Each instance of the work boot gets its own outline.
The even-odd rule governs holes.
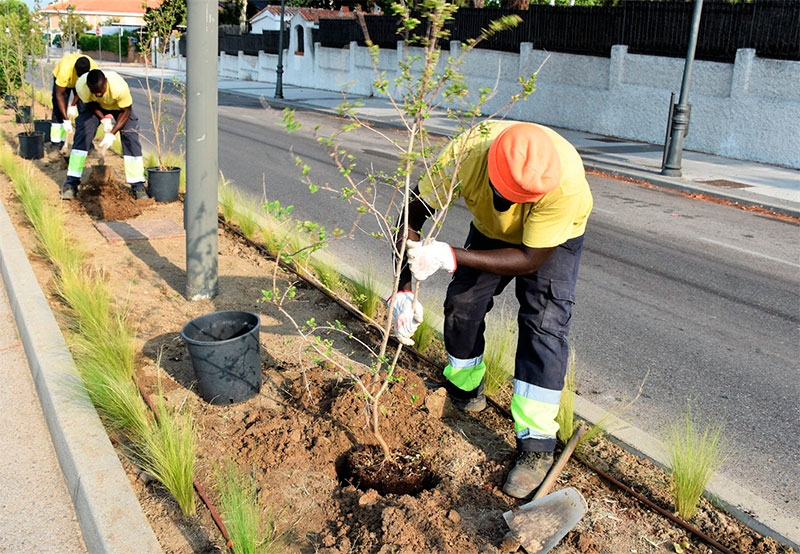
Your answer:
[[[148,194],[143,186],[138,186],[140,187],[136,187],[132,188],[132,192],[134,199],[139,200],[148,198]]]
[[[520,499],[524,499],[533,493],[543,481],[552,465],[553,465],[554,457],[552,452],[520,452],[514,468],[510,471],[503,487],[503,492],[508,495]]]
[[[476,413],[480,412],[486,408],[487,404],[485,395],[482,391],[478,396],[470,399],[458,399],[451,396],[450,399],[454,406],[458,409],[462,411]]]
[[[487,403],[484,391],[484,381],[482,380],[477,388],[470,392],[466,392],[459,389],[449,382],[445,382],[445,387],[448,392],[448,396],[453,405],[459,410],[467,412],[476,413],[481,411],[486,408]],[[471,395],[471,398],[464,398],[465,395]]]
[[[47,158],[49,162],[54,162],[62,160],[63,158],[61,150],[63,146],[63,143],[50,143],[47,149]]]
[[[64,185],[61,190],[61,199],[66,200],[73,200],[77,194],[76,188],[68,185]]]

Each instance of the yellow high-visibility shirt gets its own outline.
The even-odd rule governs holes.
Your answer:
[[[534,248],[546,248],[558,246],[570,239],[584,234],[588,218],[593,206],[593,200],[580,155],[570,143],[553,130],[540,125],[554,144],[561,163],[561,178],[558,186],[535,203],[513,204],[505,213],[494,210],[492,189],[489,185],[488,166],[488,153],[493,140],[505,128],[518,122],[488,120],[455,137],[439,156],[432,170],[421,178],[419,185],[421,198],[436,210],[440,209],[457,198],[462,197],[473,216],[473,224],[483,234],[491,238]]]
[[[118,73],[108,70],[103,70],[107,83],[106,90],[102,97],[97,97],[92,94],[86,82],[88,73],[80,77],[76,84],[76,91],[81,100],[85,103],[96,102],[104,109],[110,111],[123,109],[133,105],[132,98],[129,87],[125,81]]]
[[[65,88],[75,88],[78,77],[75,71],[75,62],[80,58],[86,56],[90,62],[90,69],[98,69],[97,63],[90,57],[80,53],[68,53],[63,56],[56,64],[53,71],[56,85]]]

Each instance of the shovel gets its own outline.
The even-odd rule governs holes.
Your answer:
[[[587,511],[587,504],[580,492],[571,487],[548,494],[586,430],[584,425],[579,425],[557,460],[536,492],[532,501],[504,513],[503,516],[511,531],[504,540],[504,544],[511,542],[522,546],[528,554],[548,553],[577,523]]]

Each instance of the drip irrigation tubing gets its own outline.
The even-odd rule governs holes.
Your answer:
[[[208,497],[196,478],[193,476],[193,486],[204,505],[207,507],[214,522],[217,526],[226,542],[226,546],[231,552],[235,552],[228,531],[215,506]],[[146,404],[158,422],[158,412],[153,404],[151,399],[138,380],[136,380],[136,384],[140,393]]]
[[[703,542],[724,554],[737,554],[709,536],[693,525],[658,505],[643,495],[604,471],[594,466],[586,460],[578,457],[581,463],[599,476],[639,502],[677,525]],[[261,245],[247,238],[237,229],[220,216],[218,220],[223,227],[235,235],[269,259],[277,262],[284,268],[289,270],[327,296],[355,317],[365,323],[382,331],[381,326],[349,303],[331,292],[325,287],[309,279],[307,275],[303,275],[293,266],[277,258]],[[411,348],[405,349],[414,357],[441,371],[443,369],[440,363]],[[511,415],[508,409],[498,404],[490,398],[486,398],[490,404],[507,418],[511,420]],[[390,341],[395,346],[400,345],[394,337],[390,337]]]
[[[646,497],[623,483],[604,471],[594,466],[586,460],[579,457],[578,458],[586,467],[624,492],[671,521],[694,535],[699,539],[718,550],[724,554],[736,554],[726,547],[704,533],[699,529],[656,504]]]

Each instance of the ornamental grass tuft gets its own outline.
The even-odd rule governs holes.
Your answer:
[[[724,461],[722,442],[723,426],[719,423],[710,424],[701,428],[692,416],[691,410],[688,406],[682,421],[675,421],[669,429],[667,441],[670,459],[670,466],[671,489],[677,513],[685,519],[689,520],[695,515],[699,501],[709,481]]]

